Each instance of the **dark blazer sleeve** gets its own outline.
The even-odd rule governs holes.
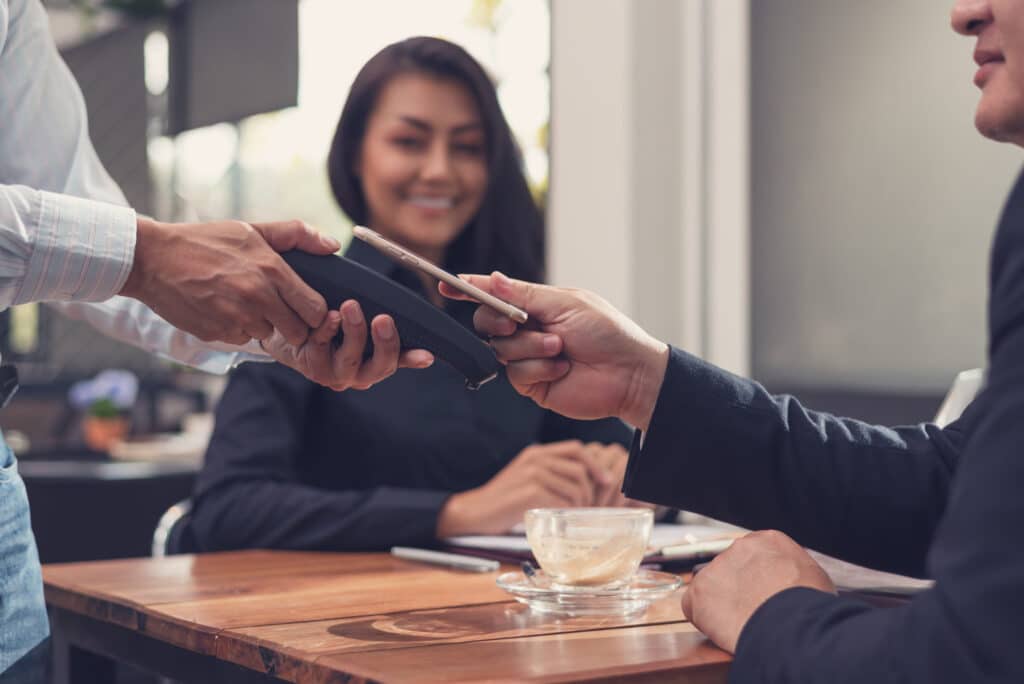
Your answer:
[[[789,589],[768,600],[747,623],[739,640],[733,674],[736,681],[765,682],[816,681],[849,682],[1024,682],[1024,661],[1019,652],[1024,629],[1024,495],[1024,294],[1024,219],[997,240],[993,256],[993,285],[990,303],[989,373],[986,387],[975,403],[981,407],[977,426],[965,446],[946,510],[927,560],[937,584],[906,605],[893,609],[872,609],[808,589]]]
[[[318,388],[309,381],[282,366],[250,363],[235,370],[217,409],[216,425],[199,479],[190,530],[200,551],[254,548],[321,550],[374,550],[402,544],[425,545],[435,541],[437,515],[451,492],[387,487],[346,491],[324,490],[298,481],[293,466],[302,442],[303,417]]]
[[[672,349],[666,377],[641,450],[635,440],[623,488],[627,496],[694,511],[748,528],[784,530],[802,544],[863,565],[918,576],[925,574],[925,557],[944,508],[963,437],[959,421],[943,430],[931,425],[888,428],[810,411],[788,396],[771,396],[760,384],[732,375],[677,349]]]

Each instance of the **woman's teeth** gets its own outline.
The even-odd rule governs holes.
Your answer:
[[[452,198],[430,197],[410,197],[409,202],[417,206],[428,209],[448,209],[452,207],[453,203]]]

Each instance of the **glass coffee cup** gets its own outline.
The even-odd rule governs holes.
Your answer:
[[[525,514],[526,536],[532,552],[541,567],[554,584],[564,588],[593,588],[612,589],[626,584],[636,572],[647,550],[653,523],[653,511],[648,508],[565,508],[561,509],[530,509]]]

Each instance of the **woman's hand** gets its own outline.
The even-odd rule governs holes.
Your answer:
[[[574,440],[527,447],[487,483],[478,488],[453,495],[444,506],[439,517],[437,532],[439,538],[468,534],[499,534],[507,532],[522,519],[526,510],[539,507],[570,507],[594,505],[598,491],[611,485],[610,475],[606,468],[598,464],[582,442]]]

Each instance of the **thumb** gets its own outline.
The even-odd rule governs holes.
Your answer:
[[[340,243],[334,238],[320,233],[300,220],[292,220],[283,222],[251,223],[252,227],[259,232],[272,249],[279,252],[295,249],[318,255],[330,254],[338,251],[341,247]]]
[[[510,278],[499,271],[495,271],[490,275],[472,275],[460,274],[459,277],[470,284],[504,301],[524,310],[535,320],[542,323],[551,321],[567,310],[573,308],[574,298],[569,291],[559,288]],[[472,297],[463,294],[445,283],[440,289],[441,293],[450,298],[475,301]]]

